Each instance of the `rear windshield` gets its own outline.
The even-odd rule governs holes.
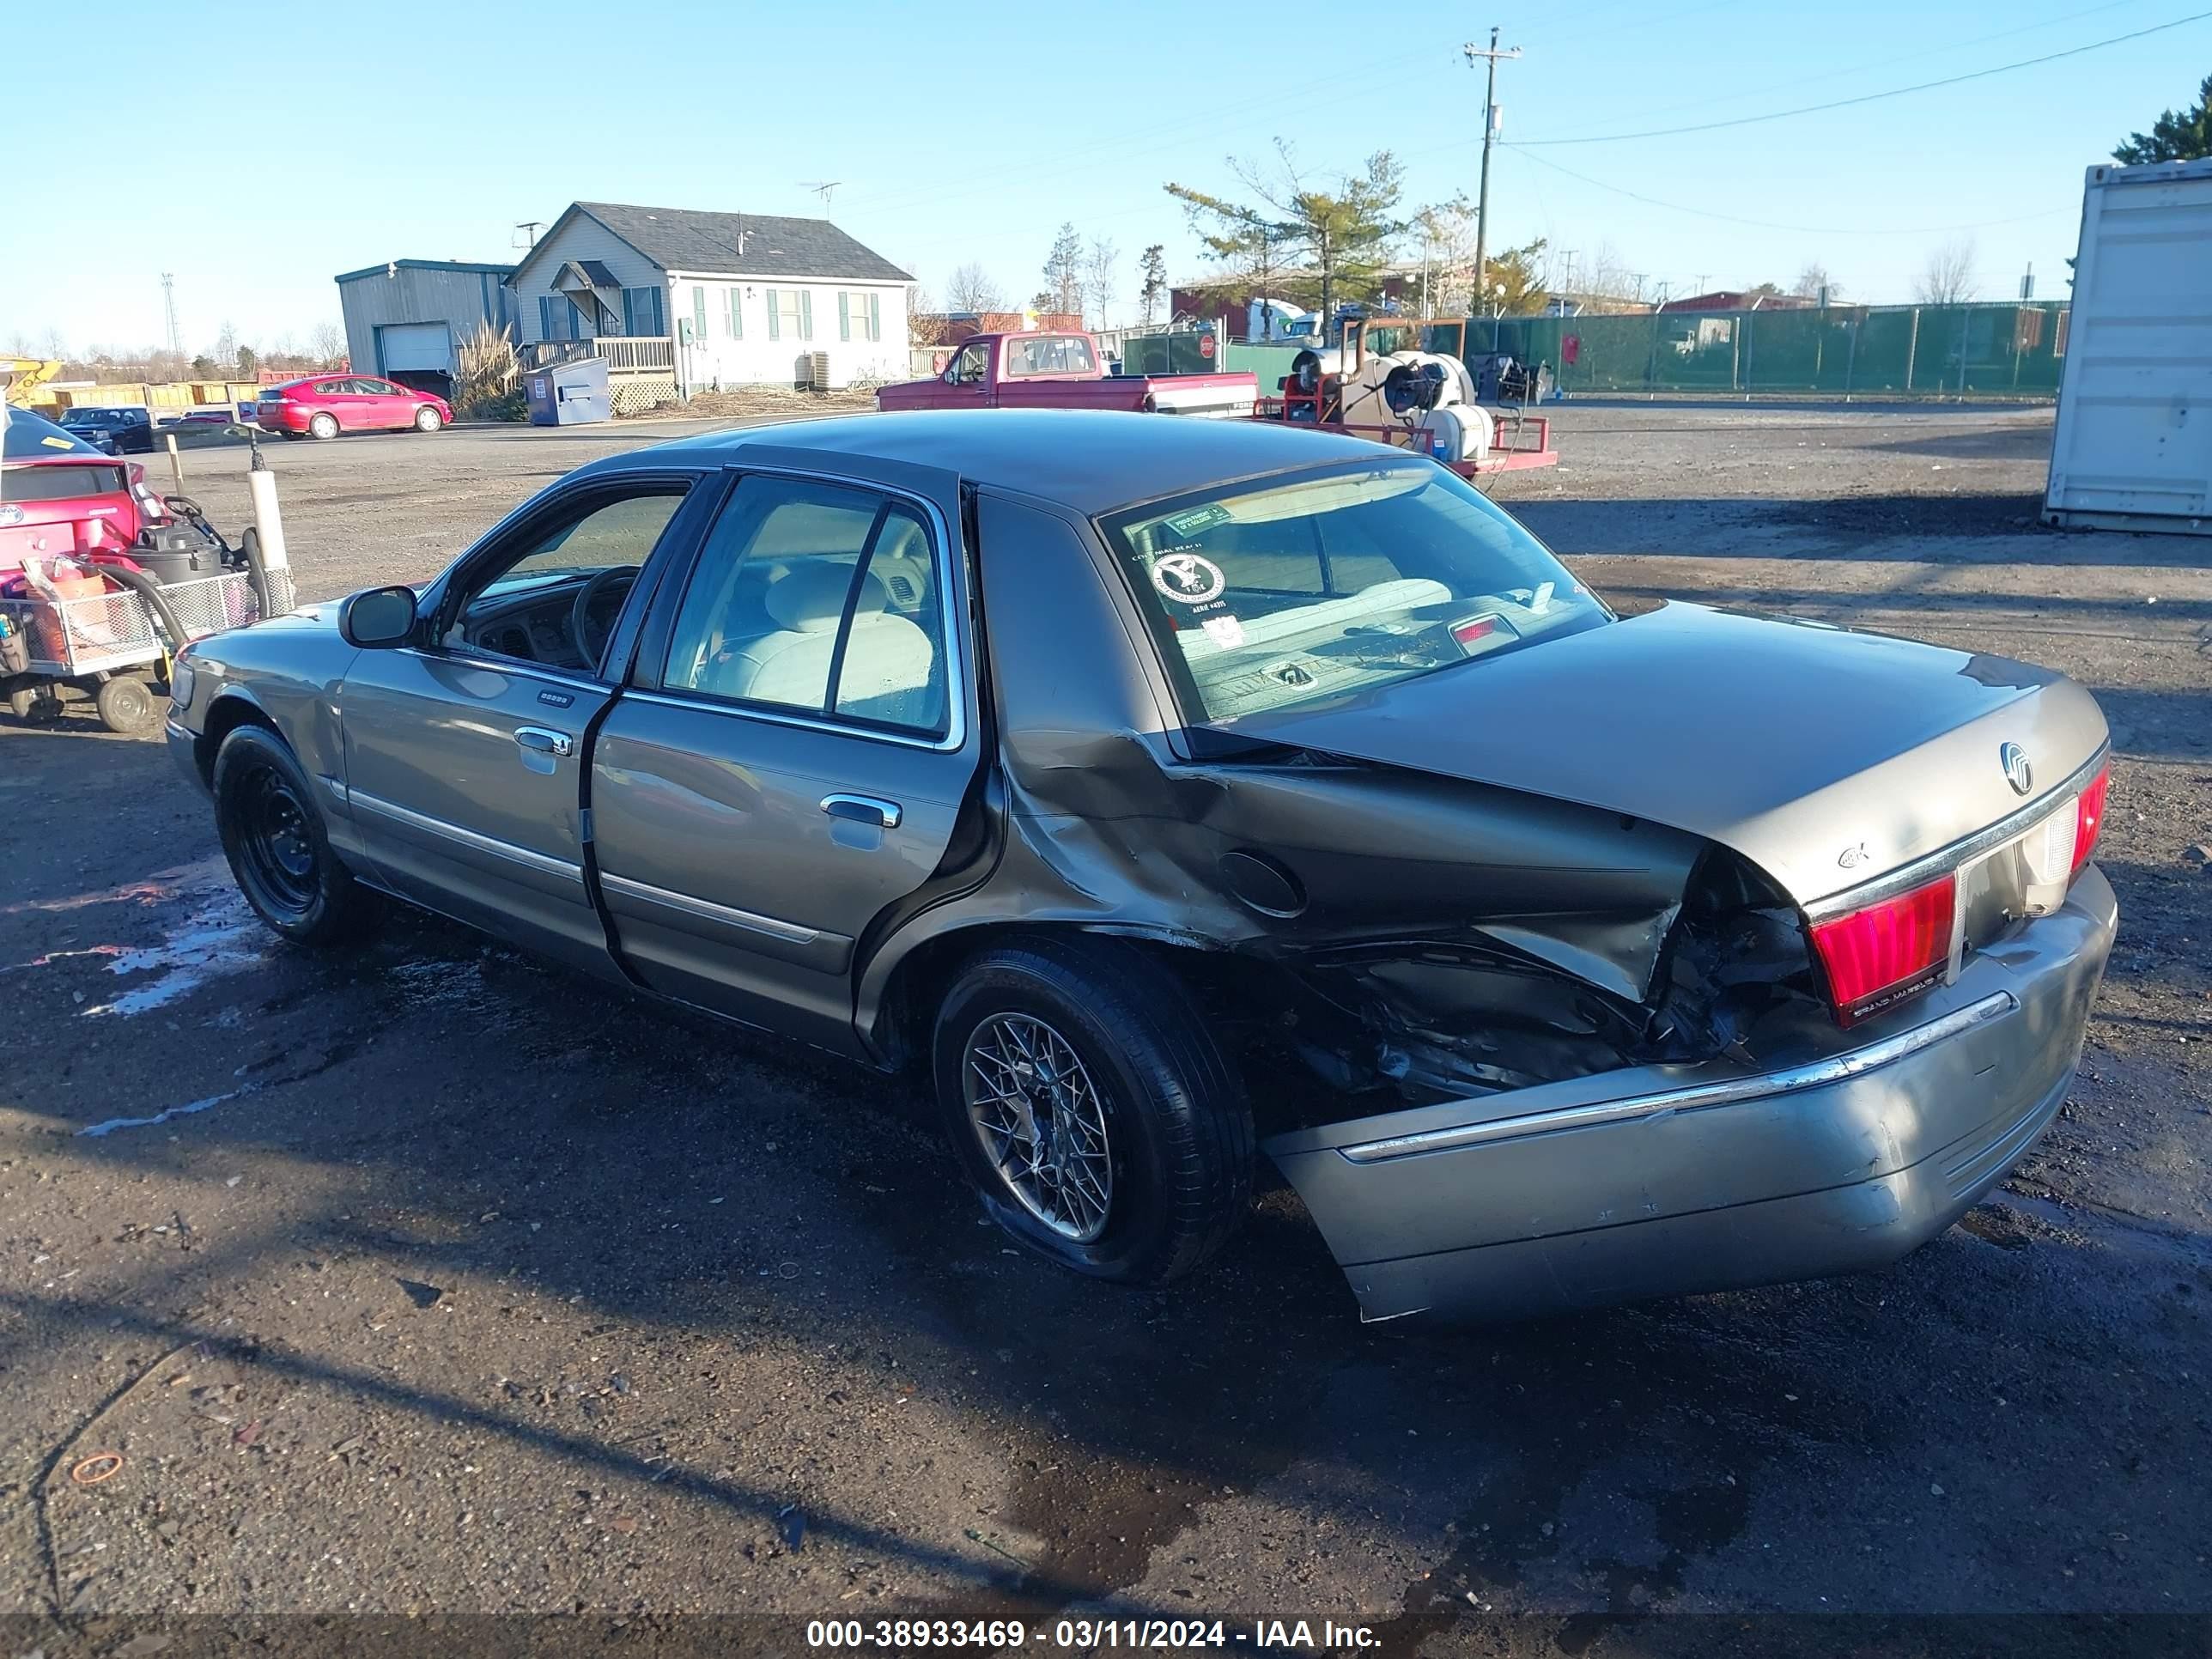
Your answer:
[[[1339,468],[1258,488],[1201,493],[1107,517],[1101,524],[1110,548],[1124,563],[1191,722],[1217,724],[1261,711],[1316,704],[1395,681],[1462,666],[1610,620],[1610,612],[1524,530],[1453,472],[1425,462]]]
[[[100,452],[54,422],[26,409],[6,407],[4,441],[0,441],[0,453],[9,461],[64,455],[97,456]],[[12,482],[7,493],[13,494]]]
[[[70,464],[13,467],[9,470],[0,495],[9,501],[46,502],[123,493],[125,489],[124,472],[120,466]]]
[[[1095,372],[1097,363],[1087,337],[1062,336],[1011,338],[1006,343],[1004,374],[1011,377]]]

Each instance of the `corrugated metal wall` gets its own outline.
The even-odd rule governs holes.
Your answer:
[[[428,268],[400,264],[392,276],[379,271],[339,283],[341,307],[353,368],[362,373],[380,373],[374,331],[380,325],[445,322],[450,326],[456,344],[474,332],[480,321],[496,328],[515,325],[511,295],[495,271]]]

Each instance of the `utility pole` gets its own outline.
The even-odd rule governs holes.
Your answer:
[[[1471,69],[1477,58],[1488,60],[1479,193],[1474,282],[1474,311],[1479,314],[1486,285],[1486,241],[1488,225],[1491,155],[1499,118],[1495,101],[1496,70],[1499,58],[1518,58],[1522,54],[1520,47],[1501,50],[1498,45],[1500,29],[1493,25],[1487,51],[1468,42],[1463,48]]]

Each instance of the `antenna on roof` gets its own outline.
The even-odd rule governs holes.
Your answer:
[[[543,222],[522,222],[514,225],[514,231],[518,234],[511,235],[510,246],[516,248],[533,247],[537,238],[537,233]]]
[[[800,181],[799,188],[812,191],[819,196],[825,210],[830,207],[832,191],[841,185],[842,181]]]

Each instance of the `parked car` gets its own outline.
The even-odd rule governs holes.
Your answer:
[[[304,378],[262,388],[257,405],[257,423],[265,430],[282,433],[287,438],[333,439],[343,431],[414,429],[434,434],[452,420],[451,406],[444,398],[377,377],[336,374]]]
[[[123,552],[138,541],[141,531],[169,517],[138,462],[122,462],[77,434],[27,409],[6,408],[4,441],[0,441],[0,583],[21,569],[23,558]]]
[[[150,410],[143,407],[119,406],[116,407],[72,407],[63,411],[58,423],[65,430],[107,453],[149,453],[154,449],[155,424]]]
[[[222,844],[246,898],[280,937],[319,945],[355,933],[380,891],[461,918],[594,975],[931,1080],[947,1133],[989,1212],[1020,1241],[1081,1273],[1151,1284],[1205,1259],[1245,1212],[1258,1146],[1298,1189],[1370,1318],[1441,1309],[1496,1316],[1789,1279],[1883,1264],[1942,1231],[1998,1182],[2063,1103],[2117,921],[2112,891],[2091,862],[2106,797],[2106,724],[2088,693],[2054,672],[1987,655],[1678,603],[1621,619],[1498,507],[1430,459],[1269,424],[1006,412],[879,416],[707,434],[589,464],[520,508],[422,589],[395,586],[192,647],[181,656],[170,742],[185,773],[211,793]]]
[[[1108,373],[1107,361],[1092,336],[1079,332],[976,334],[960,344],[942,374],[931,379],[890,385],[878,390],[878,406],[881,410],[1001,407],[1140,410],[1244,418],[1254,414],[1259,392],[1256,376],[1249,372],[1127,376]]]

